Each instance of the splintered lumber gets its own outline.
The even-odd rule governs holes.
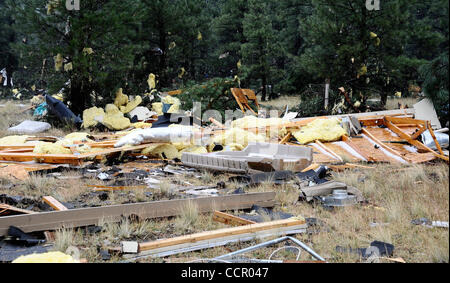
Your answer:
[[[98,225],[104,221],[115,222],[119,221],[124,217],[136,216],[140,219],[145,219],[171,217],[179,215],[183,208],[189,203],[196,205],[200,213],[219,211],[248,209],[255,205],[266,207],[273,207],[275,203],[275,192],[267,192],[263,193],[258,193],[189,199],[151,202],[145,203],[119,205],[102,207],[78,209],[73,209],[65,211],[45,212],[31,215],[9,216],[0,218],[0,236],[6,235],[9,227],[12,226],[18,227],[26,233],[70,228],[83,227],[93,225]]]
[[[46,203],[55,210],[58,211],[65,211],[69,209],[66,207],[61,203],[53,197],[51,196],[44,196],[43,199],[44,202]]]
[[[253,224],[256,224],[256,222],[248,220],[229,214],[218,211],[215,211],[213,216],[213,220],[217,222],[223,223],[228,225],[237,226],[241,226]]]
[[[255,224],[238,227],[228,228],[211,231],[203,232],[195,234],[168,239],[163,239],[151,242],[139,244],[139,251],[146,251],[185,244],[193,244],[197,242],[212,240],[216,240],[227,237],[261,232],[269,230],[280,229],[304,228],[306,223],[305,219],[293,218],[288,219]]]
[[[28,210],[17,208],[6,204],[0,203],[0,216],[12,214],[34,214],[37,213],[29,210]]]

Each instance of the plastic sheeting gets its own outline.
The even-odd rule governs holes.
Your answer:
[[[46,101],[48,105],[48,111],[58,117],[61,121],[66,122],[71,122],[77,124],[82,124],[83,122],[80,117],[78,117],[60,101],[50,96],[46,95]]]
[[[52,126],[48,123],[44,122],[31,121],[27,120],[14,127],[9,128],[7,132],[15,133],[30,134],[34,134],[44,132],[50,129],[51,127]]]
[[[434,140],[431,135],[429,131],[428,130],[421,135],[423,143],[428,147],[434,150],[437,150],[437,147]],[[441,147],[442,148],[448,148],[449,146],[449,135],[447,134],[435,132],[436,133],[434,133],[437,140]]]

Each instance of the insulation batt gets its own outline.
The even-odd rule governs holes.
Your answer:
[[[50,252],[48,253],[39,254],[35,254],[24,256],[22,256],[13,261],[12,263],[78,263],[80,262],[74,259],[70,256],[60,252]]]
[[[187,127],[175,127],[171,128],[152,128],[135,131],[131,133],[119,140],[115,145],[116,149],[127,145],[134,146],[139,145],[143,143],[170,143],[185,142],[190,143],[190,142],[194,135],[194,129]]]
[[[342,136],[346,135],[346,131],[340,126],[340,120],[333,118],[329,119],[318,119],[310,123],[304,127],[300,130],[292,133],[295,138],[302,144],[307,144],[318,140],[322,142],[329,142],[338,141]]]

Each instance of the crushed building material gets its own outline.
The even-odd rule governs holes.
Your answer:
[[[226,172],[241,173],[246,174],[251,171],[279,171],[289,168],[297,172],[302,170],[311,165],[312,159],[312,150],[305,147],[297,147],[284,145],[264,143],[252,143],[242,151],[238,152],[221,152],[199,155],[201,154],[183,153],[182,158],[183,164],[196,168],[200,168],[209,170]]]

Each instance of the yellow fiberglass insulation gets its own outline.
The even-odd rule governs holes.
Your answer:
[[[129,119],[125,117],[123,113],[113,104],[108,104],[105,109],[106,111],[106,115],[104,116],[103,123],[108,129],[118,131],[126,129],[130,127],[131,127],[131,123]]]
[[[181,154],[180,153],[174,145],[170,144],[156,144],[148,147],[142,151],[142,154],[151,157],[165,159],[172,160],[176,158],[180,158]]]
[[[247,147],[249,142],[265,142],[265,138],[263,136],[254,134],[254,133],[237,128],[233,128],[229,130],[228,130],[221,134],[217,135],[213,138],[213,143],[218,144],[225,146],[232,144],[235,144],[239,145],[243,148]]]
[[[266,128],[266,132],[267,136],[271,138],[279,136],[286,136],[287,132],[286,128],[280,126],[285,124],[288,122],[280,118],[267,118],[269,119],[262,118],[258,118],[254,116],[246,116],[246,117],[236,120],[232,122],[231,127],[244,129],[245,128]]]
[[[299,130],[292,133],[295,138],[302,144],[307,144],[318,140],[322,142],[330,142],[339,140],[343,136],[347,134],[345,130],[340,126],[340,121],[334,117],[330,119],[318,119],[310,123],[304,127]]]
[[[182,152],[179,153],[191,153],[200,154],[204,154],[208,153],[208,150],[203,146],[190,146],[186,148],[180,151]]]
[[[59,143],[40,142],[35,145],[35,147],[33,153],[38,154],[72,154],[71,150],[69,148],[65,148],[64,146]]]
[[[152,124],[150,123],[140,122],[136,122],[138,123],[133,123],[132,126],[133,127],[136,129],[138,129],[151,128],[152,126]]]
[[[181,103],[179,99],[168,95],[162,99],[162,103],[172,105],[168,111],[166,112],[169,113],[178,113],[180,110]]]
[[[59,72],[62,69],[64,60],[62,54],[56,54],[58,55],[54,57],[55,65],[55,70]]]
[[[127,95],[123,94],[123,90],[121,87],[116,93],[116,99],[115,97],[114,105],[119,108],[121,106],[127,105],[129,101]]]
[[[137,96],[134,100],[129,102],[126,106],[121,106],[120,109],[122,113],[126,114],[132,111],[142,103],[142,101],[143,101],[141,96]]]
[[[8,136],[6,137],[0,138],[0,145],[18,145],[25,144],[28,137],[30,136]]]
[[[98,123],[99,122],[95,119],[98,118],[100,119],[98,120],[103,120],[105,113],[104,109],[95,107],[91,108],[84,110],[83,115],[83,127],[86,129],[93,127],[95,127]]]
[[[30,255],[22,256],[13,261],[12,263],[80,263],[69,255],[59,252],[48,252],[50,253],[34,254]]]
[[[92,140],[88,138],[89,134],[87,133],[83,133],[75,132],[77,133],[72,133],[65,136],[62,142],[66,144],[73,144],[76,142],[92,142]]]
[[[153,103],[152,106],[152,111],[156,112],[158,115],[159,116],[163,115],[163,105],[160,101],[159,103]]]

